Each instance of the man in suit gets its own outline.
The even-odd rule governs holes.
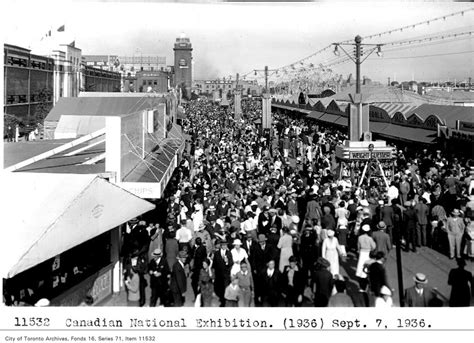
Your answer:
[[[376,250],[379,252],[383,252],[386,257],[390,251],[392,247],[392,242],[391,244],[390,236],[385,232],[386,228],[386,226],[385,222],[381,221],[377,224],[377,228],[378,229],[373,232],[372,237],[374,240],[376,244]]]
[[[417,246],[427,246],[427,234],[426,230],[428,222],[429,208],[427,204],[427,200],[425,198],[421,198],[421,201],[416,204],[414,208],[416,213],[417,219],[416,228]]]
[[[387,276],[384,264],[385,258],[385,254],[379,250],[375,255],[375,261],[369,265],[368,270],[368,278],[371,290],[376,297],[380,295],[380,291],[382,286],[386,286],[390,288],[388,284]]]
[[[285,266],[282,279],[283,285],[282,283],[285,300],[285,305],[288,307],[297,307],[301,306],[303,300],[303,296],[305,285],[305,280],[304,276],[302,272],[297,265],[297,260],[293,255],[289,259],[289,266]]]
[[[411,307],[429,307],[431,303],[435,297],[431,288],[431,287],[427,286],[428,281],[425,275],[421,273],[417,273],[414,278],[415,284],[414,286],[409,288],[405,290],[405,302],[406,306]]]
[[[184,268],[187,257],[187,253],[184,251],[180,251],[178,254],[178,259],[175,263],[172,268],[170,285],[170,289],[172,293],[173,298],[175,307],[182,307],[184,303],[185,299],[185,293],[187,289],[187,281],[185,272]]]
[[[170,276],[170,272],[167,261],[162,257],[162,250],[158,248],[153,251],[152,256],[153,257],[149,264],[148,268],[150,276],[150,286],[151,290],[150,307],[155,307],[158,299],[160,300],[160,305],[164,306],[167,302],[166,301],[166,297],[168,290],[168,283]]]
[[[259,214],[258,219],[258,225],[257,229],[259,234],[266,234],[270,231],[271,223],[270,219],[269,208],[268,206],[264,206],[261,213]]]
[[[224,297],[225,289],[230,283],[230,273],[233,262],[232,254],[228,249],[226,240],[222,240],[217,244],[221,247],[217,250],[214,255],[213,264],[215,279],[214,284],[214,290],[220,301],[220,307],[225,307],[225,299]]]
[[[277,307],[279,302],[281,287],[281,275],[279,271],[275,267],[275,260],[270,260],[267,264],[267,268],[262,271],[260,277],[262,284],[262,291],[259,296],[259,300],[263,305],[265,307]]]
[[[191,282],[195,297],[198,293],[198,288],[199,278],[200,272],[203,266],[203,262],[207,259],[207,252],[206,247],[203,243],[201,237],[197,237],[195,240],[194,256],[193,260],[192,273]]]
[[[255,290],[255,302],[257,306],[261,306],[261,302],[262,296],[265,291],[264,284],[262,278],[262,272],[265,268],[267,264],[270,260],[276,260],[277,256],[277,252],[275,252],[276,249],[271,245],[267,243],[267,237],[263,234],[258,234],[258,244],[254,244],[255,248],[253,254],[249,260],[251,265],[254,278]]]
[[[282,227],[282,222],[281,218],[277,215],[278,211],[277,210],[272,208],[272,209],[269,210],[270,216],[270,227],[274,227],[274,225],[277,229],[277,231],[278,235],[281,231]]]

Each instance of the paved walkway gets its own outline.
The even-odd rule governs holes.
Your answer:
[[[446,306],[450,296],[451,288],[447,283],[448,275],[451,269],[456,267],[456,262],[430,248],[420,248],[417,253],[402,251],[403,284],[405,289],[414,285],[413,278],[416,273],[423,272],[427,277],[429,281],[429,286],[433,287],[439,295],[439,298],[443,300]],[[346,263],[341,263],[341,274],[348,280],[348,293],[354,292],[359,288],[355,274],[357,263],[357,257],[349,252]],[[396,262],[396,252],[393,248],[387,259],[386,265],[389,282],[393,291],[393,300],[395,306],[399,306],[398,285]],[[126,293],[123,288],[120,293],[114,295],[109,299],[101,304],[101,306],[127,306]],[[194,295],[188,277],[188,289],[186,296],[185,307],[194,307]],[[471,261],[467,261],[466,269],[474,274],[474,263]],[[309,299],[305,299],[303,306],[308,307],[313,305]],[[150,294],[150,290],[147,286],[147,302],[145,306],[148,306],[148,301]],[[471,299],[471,306],[474,306],[474,299]],[[214,306],[218,306],[217,298],[214,303]]]

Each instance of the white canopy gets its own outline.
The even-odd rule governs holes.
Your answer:
[[[96,175],[29,173],[11,173],[5,172],[0,175],[2,226],[2,258],[0,264],[1,277],[9,278],[99,235],[133,218],[154,208],[154,205],[132,194]]]

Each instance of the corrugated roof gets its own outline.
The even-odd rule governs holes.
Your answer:
[[[410,117],[414,112],[425,121],[429,116],[434,115],[438,116],[449,128],[454,128],[457,120],[470,122],[474,122],[474,107],[455,106],[437,105],[429,104],[425,104],[418,107],[407,113],[406,118]]]
[[[436,89],[437,90],[430,90],[426,92],[425,96],[428,97],[438,98],[448,100],[459,102],[474,102],[474,92],[466,91],[457,91],[449,92],[444,90],[440,90]]]
[[[374,85],[363,85],[361,88],[361,94],[363,95],[365,102],[370,103],[409,103],[413,105],[420,105],[426,103],[446,103],[441,100],[435,99],[430,99],[420,95],[411,91],[404,91],[398,88],[390,86]],[[326,99],[333,99],[337,101],[350,102],[351,100],[350,95],[355,93],[355,86],[346,89]]]
[[[77,115],[100,116],[125,116],[129,114],[138,112],[145,109],[154,107],[151,105],[167,101],[165,98],[153,97],[143,97],[139,98],[133,97],[70,97],[66,98],[60,98],[56,105],[55,105],[46,118],[45,121],[58,121],[61,115]]]
[[[403,103],[378,103],[377,102],[376,107],[380,108],[386,111],[390,118],[391,118],[398,112],[402,113],[405,117],[406,118],[407,118],[406,113],[407,113],[416,108],[418,107],[415,105]]]

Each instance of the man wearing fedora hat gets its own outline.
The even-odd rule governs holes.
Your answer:
[[[223,307],[225,306],[225,300],[224,296],[225,292],[225,289],[229,284],[231,280],[231,269],[233,265],[233,260],[232,255],[228,248],[227,242],[224,238],[220,240],[215,243],[219,243],[220,247],[214,254],[213,264],[215,279],[214,286],[214,290],[220,301],[220,306]]]
[[[185,295],[187,288],[187,281],[186,274],[184,269],[186,260],[188,256],[187,251],[180,251],[178,254],[178,261],[174,263],[171,273],[170,279],[170,288],[173,298],[175,307],[179,307],[183,306],[185,299]]]
[[[463,218],[460,217],[460,209],[454,209],[451,214],[451,215],[447,220],[446,229],[447,227],[448,238],[450,250],[449,251],[451,260],[456,256],[457,258],[461,258],[461,243],[463,235],[465,230],[465,226]]]
[[[433,290],[428,285],[427,287],[428,280],[425,274],[421,273],[417,273],[414,278],[415,285],[405,290],[405,302],[406,306],[411,307],[429,307],[434,298]]]
[[[168,290],[168,283],[170,276],[170,272],[167,261],[163,257],[162,249],[158,248],[152,252],[152,259],[149,263],[148,269],[150,276],[150,286],[151,292],[150,303],[150,307],[155,307],[159,298],[160,301],[160,305],[165,306],[163,305],[167,304],[166,297]]]
[[[377,230],[373,231],[372,237],[376,244],[376,251],[378,251],[383,252],[385,256],[389,256],[388,255],[392,247],[392,245],[390,237],[386,232],[386,225],[384,221],[380,221],[377,225]]]

